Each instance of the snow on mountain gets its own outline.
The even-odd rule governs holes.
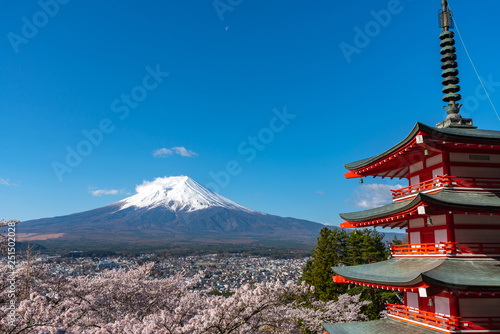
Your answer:
[[[137,194],[118,202],[121,206],[120,211],[129,207],[140,208],[145,208],[149,209],[159,207],[165,207],[173,211],[183,211],[190,212],[215,207],[220,207],[235,210],[241,210],[247,212],[257,212],[242,206],[224,197],[219,195],[204,187],[192,179],[186,176],[169,177],[157,178],[153,181],[145,181],[136,187]]]

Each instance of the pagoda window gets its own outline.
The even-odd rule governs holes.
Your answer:
[[[413,219],[409,220],[409,227],[410,229],[421,228],[425,227],[424,219],[422,218],[416,218],[418,219]]]
[[[415,175],[411,177],[410,180],[410,185],[412,185],[419,184],[420,182],[420,177],[419,175]]]
[[[500,220],[498,216],[482,215],[472,215],[454,214],[453,217],[454,225],[500,225]]]
[[[500,172],[499,168],[483,167],[461,166],[454,165],[450,167],[450,173],[453,175],[451,176],[460,177],[476,178],[479,174],[482,178],[489,178],[498,179],[500,176]]]
[[[419,298],[418,293],[407,292],[405,301],[406,299],[407,304],[406,306],[411,308],[418,309],[419,309]]]
[[[450,300],[448,297],[436,296],[434,298],[435,307],[435,311],[437,314],[446,315],[450,315]]]
[[[411,232],[409,235],[409,243],[412,244],[421,244],[420,232]]]
[[[499,317],[500,303],[500,298],[459,298],[459,304],[460,316],[464,318],[471,317],[478,317],[482,318],[487,317]]]
[[[438,176],[442,176],[444,175],[444,171],[443,167],[438,167],[440,168],[433,169],[432,174],[432,178],[437,178]]]
[[[447,234],[448,234],[446,229],[439,229],[441,230],[436,230],[434,231],[435,237],[435,241],[439,243],[448,242],[448,238]]]
[[[432,226],[441,226],[446,225],[446,215],[436,215],[434,216],[430,216],[432,222]]]
[[[500,155],[496,154],[489,154],[467,153],[455,153],[451,152],[450,155],[450,162],[464,162],[468,163],[487,164],[496,164],[500,163]]]
[[[455,229],[455,238],[458,243],[479,243],[483,244],[488,243],[498,243],[500,239],[500,230],[496,229],[497,230],[489,229]]]
[[[441,163],[443,162],[443,158],[441,154],[438,154],[438,155],[431,157],[426,160],[426,165],[427,167],[431,167]]]
[[[410,165],[409,169],[409,173],[412,174],[423,169],[424,167],[424,166],[423,162],[420,161],[412,165]]]

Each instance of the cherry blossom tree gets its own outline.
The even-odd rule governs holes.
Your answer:
[[[155,278],[150,275],[154,263],[148,263],[133,269],[108,270],[91,276],[67,277],[60,275],[47,275],[48,270],[43,263],[30,262],[30,269],[25,262],[16,265],[15,280],[18,287],[14,323],[8,321],[8,285],[0,284],[0,333],[49,333],[53,334],[86,333],[108,334],[117,333],[146,334],[150,333],[193,334],[322,333],[320,322],[345,322],[366,320],[366,316],[362,315],[361,308],[369,302],[359,302],[359,296],[342,295],[335,301],[323,302],[313,298],[313,287],[303,283],[299,285],[292,283],[260,283],[252,286],[247,285],[235,290],[233,295],[227,297],[210,295],[205,291],[198,291],[194,288],[200,277],[189,278],[179,275],[163,278]],[[6,262],[0,261],[0,282],[5,282],[10,274],[10,270]],[[27,271],[30,276],[27,282]]]

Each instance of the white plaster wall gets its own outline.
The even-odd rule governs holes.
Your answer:
[[[500,155],[494,154],[487,154],[467,153],[450,153],[450,161],[457,162],[461,162],[482,163],[500,163]],[[490,158],[490,160],[471,160],[468,155],[488,155]]]
[[[444,170],[443,167],[439,167],[441,168],[434,169],[432,172],[432,178],[437,178],[438,176],[442,176],[444,174]]]
[[[412,165],[410,165],[409,169],[409,173],[411,174],[415,172],[423,169],[423,162],[421,161],[419,162],[418,162]]]
[[[409,220],[409,228],[418,228],[423,227],[425,226],[423,218],[419,218],[415,219]]]
[[[432,221],[433,226],[439,226],[446,225],[446,215],[432,215],[430,217]]]
[[[451,176],[462,177],[468,177],[491,178],[500,178],[500,169],[496,168],[484,167],[477,167],[455,166],[451,166],[450,169]]]
[[[500,230],[481,230],[459,229],[455,229],[455,238],[456,242],[463,243],[499,243],[500,239]]]
[[[442,156],[440,153],[439,155],[432,157],[426,160],[426,166],[429,167],[430,167],[442,162]]]
[[[455,225],[465,225],[463,224],[472,225],[494,225],[500,224],[500,216],[473,215],[473,214],[468,215],[458,214],[454,214],[453,217],[453,221]]]
[[[419,175],[416,175],[410,178],[410,185],[420,184],[418,183],[420,183],[420,179]]]

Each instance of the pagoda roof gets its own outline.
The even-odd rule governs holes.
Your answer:
[[[393,259],[388,260],[371,264],[353,266],[333,267],[332,270],[345,279],[358,282],[403,287],[414,287],[425,283],[439,286],[443,286],[465,290],[470,289],[478,290],[489,289],[500,289],[500,261],[491,259]]]
[[[424,150],[415,142],[415,137],[420,134],[438,141],[435,143],[456,142],[471,144],[477,144],[496,145],[500,144],[500,131],[471,128],[435,128],[418,122],[407,137],[397,144],[385,151],[375,156],[346,164],[343,166],[352,172],[357,171],[362,174],[356,175],[356,172],[352,175],[346,174],[346,177],[355,177],[364,176],[359,170],[366,167],[372,168],[377,166],[373,164],[379,162],[383,162],[388,164],[394,168],[389,162],[382,160],[394,156],[401,155],[404,159],[403,153],[413,149]],[[395,164],[401,169],[395,173],[390,176],[402,178],[406,175],[405,171],[401,168],[402,164]],[[374,169],[373,173],[377,174]]]
[[[322,323],[323,327],[331,334],[371,334],[375,333],[394,334],[408,333],[417,334],[429,334],[442,333],[439,331],[430,329],[389,318],[386,319],[371,321],[348,323]]]
[[[344,213],[340,214],[341,218],[349,222],[363,222],[386,217],[408,211],[420,205],[422,202],[446,208],[461,209],[471,212],[478,211],[500,212],[500,193],[463,191],[444,190],[430,194],[420,193],[411,199],[392,203],[387,205],[371,209],[349,213]]]

